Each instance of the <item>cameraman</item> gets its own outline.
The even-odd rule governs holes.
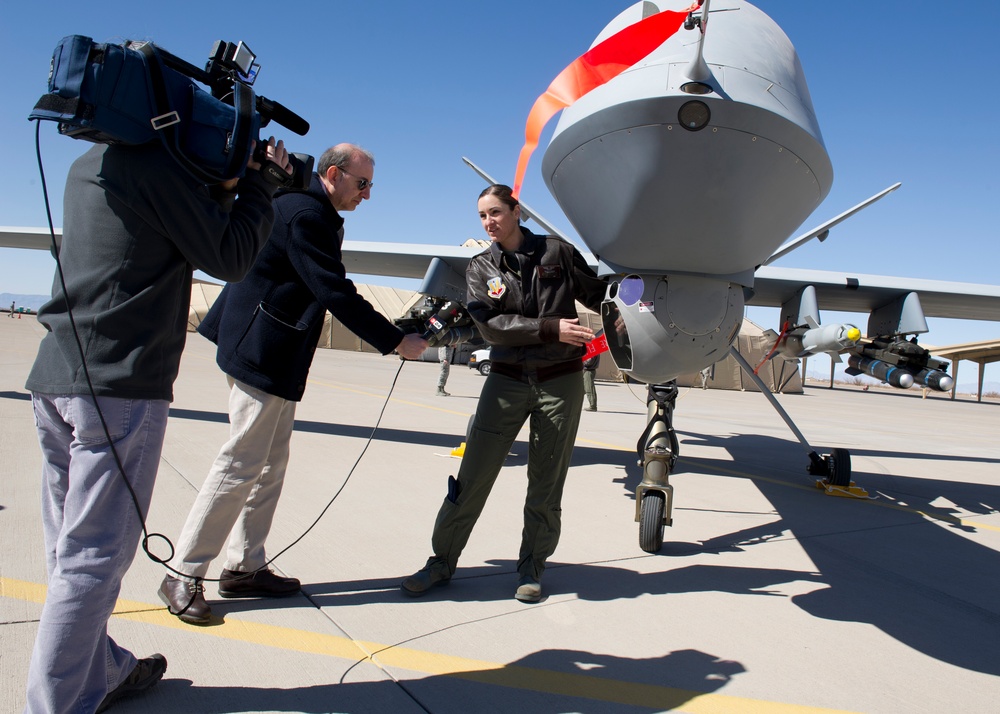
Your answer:
[[[138,146],[96,145],[75,161],[68,174],[64,203],[64,231],[59,256],[65,291],[57,273],[51,299],[37,313],[47,330],[28,378],[43,461],[41,499],[49,587],[38,628],[27,680],[27,712],[101,712],[121,697],[153,686],[163,675],[167,662],[160,653],[140,660],[109,637],[106,627],[141,533],[152,494],[175,379],[185,341],[193,270],[197,268],[225,280],[239,280],[250,268],[270,232],[274,217],[271,201],[275,188],[264,180],[254,159],[244,177],[210,187],[192,178],[157,141]],[[288,172],[288,155],[281,142],[270,140],[266,151],[268,158]]]
[[[308,190],[280,192],[275,199],[276,220],[273,233],[246,279],[226,286],[197,330],[217,344],[217,363],[226,374],[230,389],[229,405],[230,437],[221,449],[184,524],[176,549],[177,568],[184,576],[165,575],[158,593],[170,612],[189,624],[206,625],[212,620],[202,584],[211,562],[229,542],[218,593],[226,598],[290,596],[300,591],[299,580],[281,576],[266,568],[265,542],[282,488],[290,447],[296,404],[302,399],[327,310],[342,324],[385,355],[395,350],[406,359],[418,359],[428,345],[418,334],[405,334],[359,295],[342,262],[343,212],[352,211],[370,197],[374,164],[372,154],[352,144],[339,144],[323,152]]]

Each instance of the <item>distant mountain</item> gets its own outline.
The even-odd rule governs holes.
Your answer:
[[[11,302],[14,302],[17,308],[25,307],[36,312],[45,303],[51,298],[47,295],[29,295],[5,293],[0,293],[0,309],[9,311]]]

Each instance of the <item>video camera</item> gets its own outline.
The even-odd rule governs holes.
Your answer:
[[[255,140],[258,147],[255,159],[262,164],[262,175],[275,185],[304,188],[308,187],[314,159],[306,154],[291,154],[292,176],[266,159],[266,147],[259,139],[259,129],[273,120],[300,135],[308,133],[309,123],[279,103],[254,94],[251,88],[260,68],[255,55],[244,43],[215,42],[204,71],[149,42],[125,42],[120,45],[95,43],[88,37],[77,35],[63,38],[54,51],[49,72],[49,92],[40,99],[28,119],[58,121],[60,134],[97,143],[140,144],[157,139],[188,172],[205,183],[215,183],[243,176]],[[211,93],[204,92],[195,82],[207,85]]]
[[[202,81],[209,86],[213,97],[225,103],[231,103],[234,96],[233,88],[236,81],[250,87],[254,84],[260,69],[256,56],[243,41],[235,43],[220,40],[215,42],[209,55]],[[309,184],[315,158],[307,154],[289,152],[289,161],[293,169],[291,176],[266,158],[266,142],[261,142],[258,137],[254,158],[262,166],[261,170],[269,181],[277,185],[305,189]],[[260,128],[264,127],[272,120],[297,134],[304,136],[311,126],[304,119],[281,104],[260,95],[256,95],[256,110],[260,115]],[[187,70],[198,70],[161,49],[167,65],[197,79],[197,74],[188,74]]]
[[[428,341],[430,347],[449,346],[469,342],[475,342],[481,339],[473,321],[464,307],[459,302],[427,296],[421,306],[411,308],[408,316],[396,319],[395,324],[406,333],[420,333],[423,338]]]

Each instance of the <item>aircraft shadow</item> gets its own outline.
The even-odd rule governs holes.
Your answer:
[[[613,714],[649,710],[666,711],[679,708],[699,695],[716,692],[746,669],[739,663],[696,650],[681,650],[650,658],[630,658],[575,650],[543,649],[496,669],[472,670],[398,681],[344,682],[353,667],[348,668],[335,683],[289,688],[200,686],[185,679],[171,679],[168,674],[150,693],[115,704],[124,713],[132,711],[154,714],[184,710],[213,714],[250,711],[365,714],[399,710],[401,700],[413,700],[412,711],[434,711],[446,702],[452,710],[457,702],[468,702],[480,714],[526,711],[541,714],[555,714],[569,710],[586,714]],[[538,670],[554,673],[554,682],[561,676],[580,677],[579,685],[599,694],[594,698],[531,690],[518,684],[526,673],[533,675],[533,681],[545,683],[545,677],[538,678]],[[599,686],[603,680],[610,686],[622,682],[661,688],[652,693],[644,689],[645,706],[615,701],[615,690]]]
[[[1000,676],[1000,660],[991,655],[1000,636],[1000,611],[994,594],[1000,590],[1000,552],[964,536],[978,532],[970,518],[995,515],[1000,508],[1000,485],[911,477],[902,474],[855,472],[853,478],[878,499],[871,503],[824,497],[817,491],[788,486],[811,483],[792,477],[783,485],[783,469],[773,467],[787,458],[805,461],[797,444],[759,435],[710,436],[688,434],[709,445],[726,448],[733,459],[679,459],[675,488],[682,488],[684,473],[732,473],[734,467],[748,475],[767,500],[780,517],[765,525],[718,536],[699,544],[665,542],[660,555],[678,556],[745,549],[790,532],[818,569],[817,581],[830,586],[791,598],[796,605],[818,618],[872,624],[889,636],[933,658],[974,671]],[[622,482],[626,497],[633,498],[639,476],[628,474]],[[683,517],[683,497],[673,517]],[[762,463],[759,454],[769,454],[770,463]],[[879,456],[888,452],[860,452]]]

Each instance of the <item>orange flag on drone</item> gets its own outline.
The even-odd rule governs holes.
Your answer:
[[[552,82],[545,92],[536,99],[526,123],[525,142],[519,156],[513,188],[514,197],[518,197],[530,156],[537,146],[542,129],[554,114],[570,105],[590,91],[604,84],[648,55],[676,32],[689,14],[701,5],[700,0],[684,11],[664,11],[648,17],[620,31],[589,50],[564,69]]]

